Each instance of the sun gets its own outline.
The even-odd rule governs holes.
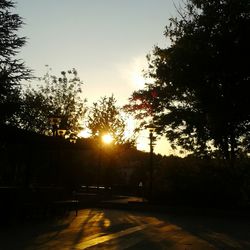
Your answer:
[[[106,134],[102,136],[102,140],[105,144],[109,144],[113,141],[113,137],[109,134]]]

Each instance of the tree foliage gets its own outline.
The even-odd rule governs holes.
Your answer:
[[[11,117],[14,113],[18,111],[19,106],[20,88],[20,80],[26,79],[30,77],[30,70],[27,69],[23,61],[15,58],[21,48],[25,45],[26,37],[19,37],[17,33],[23,24],[22,18],[18,14],[14,14],[10,12],[13,7],[15,7],[13,0],[0,0],[0,123],[8,122]]]
[[[128,143],[129,142],[133,144],[135,139],[130,138],[126,138],[125,134],[126,128],[126,122],[122,115],[122,111],[116,104],[116,100],[113,95],[109,97],[104,96],[100,98],[99,102],[95,102],[90,110],[88,118],[88,127],[90,130],[93,137],[102,135],[103,134],[110,134],[113,138],[115,143],[120,144]]]
[[[190,0],[185,3],[184,9],[179,10],[179,17],[170,19],[170,23],[166,28],[165,34],[172,44],[166,48],[155,47],[153,53],[148,56],[149,62],[148,75],[155,79],[154,84],[149,84],[142,90],[134,92],[131,98],[132,104],[127,106],[128,110],[141,114],[145,107],[151,110],[145,114],[153,114],[155,123],[159,126],[159,132],[164,133],[173,144],[195,152],[201,155],[207,154],[211,147],[218,148],[224,157],[233,161],[238,151],[243,150],[249,150],[250,106],[249,92],[250,88],[250,75],[248,62],[250,54],[249,46],[250,42],[250,4],[248,0],[213,0],[209,1],[201,0]]]
[[[79,78],[76,69],[66,71],[62,71],[60,77],[51,75],[49,71],[40,79],[40,84],[33,88],[27,88],[23,94],[23,102],[22,111],[19,118],[19,122],[22,128],[36,132],[43,133],[51,129],[51,125],[49,123],[49,118],[54,117],[62,118],[61,119],[60,127],[67,130],[68,133],[73,132],[79,132],[81,128],[80,123],[86,111],[85,102],[81,95],[82,93],[82,82]]]

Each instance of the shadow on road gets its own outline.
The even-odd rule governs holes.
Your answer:
[[[73,212],[66,217],[52,220],[10,225],[2,229],[0,236],[0,241],[1,249],[52,249],[56,250],[63,249],[97,249],[128,249],[184,249],[188,250],[195,249],[200,249],[204,250],[211,249],[224,249],[228,250],[235,249],[250,249],[250,227],[249,218],[245,217],[225,215],[200,215],[180,213],[174,214],[151,212],[128,211],[124,210],[90,208],[80,210],[78,216],[75,216]]]

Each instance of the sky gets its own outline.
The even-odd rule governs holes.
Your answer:
[[[84,84],[83,95],[88,101],[88,106],[103,96],[115,95],[118,105],[122,106],[127,103],[129,98],[133,91],[143,87],[142,70],[147,68],[146,55],[152,51],[155,45],[166,48],[169,44],[164,36],[165,27],[168,23],[170,18],[177,15],[175,5],[178,6],[180,0],[16,0],[16,11],[24,20],[25,24],[20,33],[27,37],[27,44],[22,49],[19,55],[34,72],[34,76],[42,76],[46,71],[45,65],[49,65],[56,76],[63,70],[75,68]],[[155,153],[168,154],[172,153],[166,140],[160,139],[155,147]],[[144,141],[148,139],[146,132],[142,136]],[[141,145],[141,149],[148,150]]]

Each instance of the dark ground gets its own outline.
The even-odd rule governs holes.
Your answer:
[[[13,221],[6,225],[1,227],[0,242],[0,250],[6,250],[27,249],[31,250],[35,249],[39,250],[48,249],[58,250],[65,249],[131,249],[168,249],[199,250],[216,249],[221,250],[246,249],[250,249],[250,217],[239,213],[226,212],[220,211],[214,211],[202,213],[197,210],[188,209],[181,211],[180,208],[174,211],[174,208],[168,209],[162,207],[159,212],[156,208],[151,211],[152,206],[147,206],[146,210],[140,199],[132,198],[120,197],[120,199],[106,201],[102,206],[104,208],[91,208],[81,209],[76,217],[74,211],[62,217],[54,218],[27,219],[19,222]]]

